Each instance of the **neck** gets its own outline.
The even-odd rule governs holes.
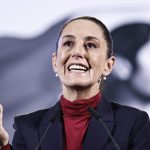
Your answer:
[[[74,101],[78,99],[88,99],[92,97],[98,93],[99,91],[99,85],[95,85],[95,86],[89,88],[88,86],[88,88],[82,87],[69,87],[63,86],[63,96],[70,101]]]

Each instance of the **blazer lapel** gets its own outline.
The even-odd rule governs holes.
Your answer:
[[[92,116],[91,120],[90,120],[88,129],[87,130],[83,144],[83,150],[103,150],[105,147],[107,142],[108,143],[112,141],[109,141],[109,137],[101,123]],[[110,106],[109,102],[105,101],[103,97],[100,104],[96,109],[100,114],[101,116],[101,118],[105,123],[109,129],[110,132],[112,133],[114,126],[114,118],[111,106]]]
[[[64,133],[62,117],[63,116],[59,115],[58,116],[54,122],[49,129],[41,145],[41,150],[63,150],[64,142],[63,144],[64,140]],[[46,114],[39,127],[39,131],[40,137],[41,138],[44,132],[47,128],[50,122],[51,115],[53,115],[53,113],[57,110],[61,111],[59,104],[59,101],[55,106],[50,109],[49,110]]]

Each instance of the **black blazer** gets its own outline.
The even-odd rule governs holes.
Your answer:
[[[101,117],[105,122],[114,138],[122,150],[150,150],[150,123],[148,115],[144,112],[137,109],[125,106],[115,103],[106,101],[103,97],[100,105],[96,109],[101,115]],[[47,127],[49,123],[52,114],[57,109],[61,110],[59,101],[57,104],[49,109],[42,110],[29,114],[20,116],[15,118],[15,132],[12,145],[14,150],[34,150],[36,146],[39,142],[40,138]],[[83,143],[83,150],[115,150],[113,145],[100,122],[93,117],[91,117],[89,124]],[[50,128],[44,140],[41,145],[41,150],[63,150],[64,143],[65,139],[65,135],[62,115],[59,115]]]

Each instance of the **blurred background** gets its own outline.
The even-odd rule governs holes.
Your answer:
[[[51,57],[56,48],[56,42],[59,30],[63,23],[71,18],[86,15],[96,17],[106,24],[106,25],[111,32],[114,42],[114,52],[117,58],[117,61],[112,74],[108,78],[103,89],[103,93],[108,100],[117,102],[138,108],[145,111],[150,115],[150,8],[150,0],[126,0],[122,1],[118,0],[81,0],[83,1],[65,0],[60,1],[58,0],[53,1],[47,0],[28,0],[24,1],[14,0],[13,1],[7,0],[4,1],[0,0],[0,102],[4,107],[4,126],[10,134],[10,143],[13,136],[13,122],[14,116],[32,112],[40,109],[47,108],[55,104],[59,99],[61,87],[59,82],[52,70]]]

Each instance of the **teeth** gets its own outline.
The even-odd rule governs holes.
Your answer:
[[[70,67],[69,65],[69,70],[81,70],[86,71],[88,69],[86,67],[79,65],[71,65]]]
[[[71,72],[83,72],[84,73],[86,71],[82,70],[71,70]]]

